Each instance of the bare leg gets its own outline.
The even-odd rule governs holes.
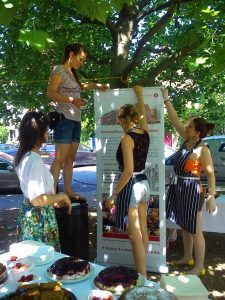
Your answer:
[[[139,220],[141,233],[142,235],[142,240],[145,246],[146,252],[147,254],[148,252],[148,248],[149,240],[147,226],[147,203],[141,203],[138,208]]]
[[[201,271],[203,270],[204,266],[205,248],[205,239],[202,230],[202,212],[198,212],[197,218],[196,233],[197,234],[193,235],[194,239],[194,243],[195,259],[195,264],[194,268],[189,271],[188,274],[199,275],[201,275]]]
[[[128,234],[131,242],[134,259],[137,271],[146,277],[147,277],[146,262],[147,258],[146,249],[146,245],[144,244],[140,226],[139,218],[138,213],[138,209],[134,207],[130,207],[129,209],[128,216]]]
[[[70,148],[68,154],[64,163],[63,171],[64,183],[64,192],[70,197],[75,197],[75,193],[73,192],[71,184],[72,180],[73,170],[73,166],[76,156],[77,151],[79,146],[79,143],[72,143],[70,146]]]
[[[189,264],[191,262],[192,258],[193,248],[194,242],[193,235],[189,233],[184,230],[182,231],[183,239],[184,254],[183,258],[180,259],[176,261],[176,264]]]
[[[70,144],[58,144],[57,142],[55,149],[55,158],[51,166],[51,172],[54,178],[54,187],[56,193],[56,191],[58,182],[60,171],[62,168],[68,154],[71,146]]]

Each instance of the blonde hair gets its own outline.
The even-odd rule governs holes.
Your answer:
[[[136,106],[134,105],[128,104],[126,104],[122,106],[121,107],[118,114],[118,118],[122,118],[126,120],[127,123],[131,123],[132,122],[136,124],[138,123],[140,116],[140,114]]]

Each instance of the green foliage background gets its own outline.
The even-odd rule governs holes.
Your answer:
[[[8,131],[7,127],[3,126],[0,126],[0,143],[6,143],[7,141],[9,130]]]
[[[83,69],[78,70],[82,81],[109,82],[112,88],[126,88],[138,83],[144,86],[157,86],[166,85],[169,89],[176,109],[180,117],[184,120],[190,115],[201,115],[216,123],[215,133],[220,134],[224,133],[225,121],[225,103],[224,99],[225,87],[225,38],[225,10],[224,1],[202,0],[155,0],[151,1],[127,0],[96,1],[92,0],[55,0],[49,1],[33,0],[22,0],[5,1],[0,0],[0,79],[1,83],[0,94],[0,116],[6,124],[18,124],[24,109],[41,109],[47,112],[52,108],[46,96],[46,92],[49,75],[54,65],[60,63],[63,49],[68,43],[79,42],[85,45],[89,53],[89,58]],[[83,135],[83,141],[94,135],[93,91],[82,96],[88,99],[89,107],[82,113]],[[166,129],[173,131],[173,129],[166,120]]]

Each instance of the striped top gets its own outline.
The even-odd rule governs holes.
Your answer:
[[[61,82],[58,89],[58,93],[63,95],[66,96],[76,98],[80,98],[81,87],[72,75],[70,75],[66,68],[62,65],[56,65],[53,70],[51,74],[51,76],[55,74],[59,74],[61,77]],[[81,110],[76,107],[71,103],[59,102],[57,102],[56,109],[58,112],[63,114],[67,119],[74,120],[80,122],[81,120]]]

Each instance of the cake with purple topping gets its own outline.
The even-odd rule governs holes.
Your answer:
[[[53,263],[47,270],[48,273],[53,279],[64,280],[78,279],[83,277],[90,273],[90,265],[87,261],[81,260],[78,258],[72,256],[70,257],[65,257],[58,260]]]
[[[143,284],[142,283],[142,282],[140,274],[135,270],[129,267],[121,266],[111,266],[113,267],[108,267],[99,272],[98,276],[94,278],[94,282],[97,287],[103,290],[107,290],[111,292],[122,292],[127,290],[135,286]]]

